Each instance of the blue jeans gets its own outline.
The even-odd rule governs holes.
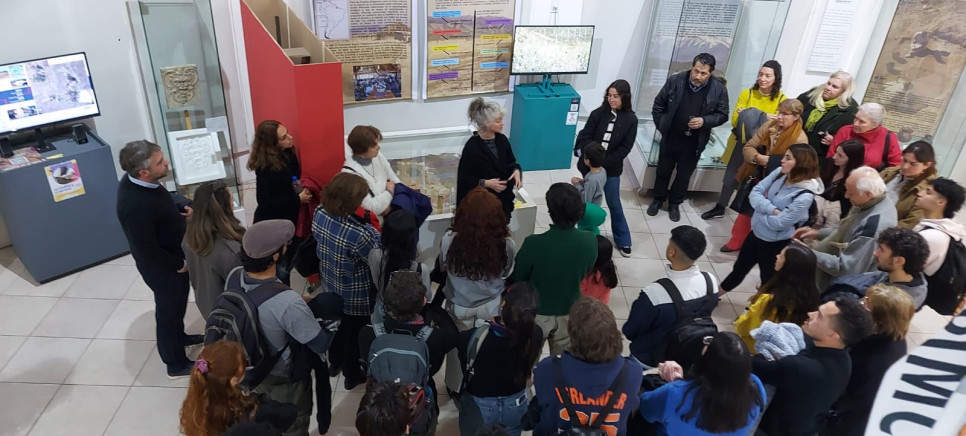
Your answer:
[[[460,399],[461,405],[459,419],[460,435],[465,436],[475,435],[478,429],[485,424],[502,424],[511,436],[520,436],[522,431],[521,421],[527,410],[528,402],[525,389],[519,393],[503,397],[476,397],[468,393],[463,393]]]
[[[613,240],[618,247],[631,247],[631,241],[630,232],[624,215],[620,198],[620,176],[616,177],[608,177],[604,187],[604,191],[606,203],[611,215]]]

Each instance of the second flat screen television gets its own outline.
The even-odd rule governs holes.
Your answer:
[[[39,127],[56,123],[99,115],[99,111],[85,53],[77,53],[0,65],[0,134]]]
[[[511,74],[517,75],[566,74],[586,74],[589,69],[591,49],[594,31],[594,26],[531,26],[519,25],[514,28],[514,43],[511,66]]]

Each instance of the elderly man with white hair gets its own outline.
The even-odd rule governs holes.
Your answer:
[[[827,158],[831,159],[839,145],[846,140],[853,139],[860,141],[865,147],[864,165],[881,170],[887,167],[900,165],[902,154],[898,140],[897,135],[882,125],[885,115],[885,110],[881,104],[875,103],[865,103],[860,106],[851,127],[844,127],[835,134],[828,151]]]
[[[840,222],[838,227],[818,230],[807,227],[797,229],[793,237],[795,242],[808,246],[813,250],[817,258],[818,269],[816,278],[818,289],[826,289],[831,279],[846,275],[857,274],[874,271],[877,265],[873,252],[876,250],[878,234],[883,230],[897,225],[897,212],[895,206],[886,199],[886,186],[876,170],[866,165],[853,170],[846,180],[845,196],[853,205],[849,215]]]

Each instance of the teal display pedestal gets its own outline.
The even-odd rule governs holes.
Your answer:
[[[540,84],[523,84],[515,87],[513,103],[510,140],[514,155],[524,171],[570,168],[576,131],[577,115],[581,96],[570,85],[562,83],[550,83],[546,80]]]

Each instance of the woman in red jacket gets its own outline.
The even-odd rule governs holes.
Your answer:
[[[883,106],[877,103],[865,103],[860,106],[851,128],[847,127],[840,129],[833,138],[826,157],[831,158],[840,144],[847,140],[854,139],[860,141],[865,147],[864,165],[881,170],[887,167],[900,165],[902,153],[898,142],[897,135],[882,125],[885,113]]]

